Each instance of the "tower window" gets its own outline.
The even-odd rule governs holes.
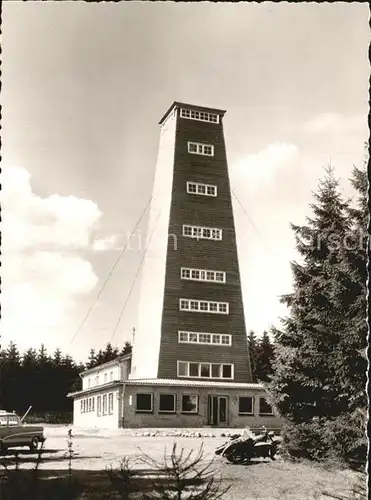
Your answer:
[[[226,273],[222,271],[218,271],[203,269],[185,268],[181,268],[181,279],[197,281],[213,282],[224,283],[226,282]]]
[[[192,182],[188,181],[187,184],[187,193],[191,194],[195,194],[199,195],[216,197],[217,195],[217,186],[215,185],[211,185],[200,183]]]
[[[234,376],[234,364],[218,364],[202,362],[198,362],[178,361],[177,365],[178,367],[178,377],[192,378],[213,379],[225,379],[232,380]]]
[[[217,334],[196,332],[178,331],[178,343],[185,343],[215,345],[219,345],[230,346],[232,343],[232,336],[228,334]]]
[[[183,225],[183,236],[198,239],[222,240],[222,230],[217,228],[210,228],[198,226]]]
[[[220,314],[229,314],[229,303],[223,302],[205,301],[186,299],[180,299],[179,305],[179,309],[182,311],[205,312]]]
[[[219,115],[215,113],[212,113],[181,108],[180,111],[180,116],[183,118],[200,121],[215,123],[219,123]]]
[[[204,155],[205,156],[214,156],[214,146],[212,145],[200,143],[192,142],[188,142],[188,152],[192,154]]]

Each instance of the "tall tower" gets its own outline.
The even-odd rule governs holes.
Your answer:
[[[135,338],[131,379],[172,379],[215,380],[227,382],[252,382],[246,334],[233,212],[223,129],[223,118],[226,111],[174,102],[160,121],[161,133],[149,219],[147,247],[142,270],[138,325]]]

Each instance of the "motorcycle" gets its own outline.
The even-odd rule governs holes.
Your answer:
[[[273,461],[278,449],[279,441],[274,438],[274,433],[268,433],[266,428],[263,433],[255,437],[251,432],[246,435],[235,435],[231,437],[231,440],[216,449],[215,454],[223,456],[231,463],[236,464],[247,463],[251,461],[251,459],[260,457],[265,458],[269,458]]]

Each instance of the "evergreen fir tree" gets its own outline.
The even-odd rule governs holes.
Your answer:
[[[132,344],[128,341],[127,340],[124,344],[124,346],[121,351],[120,354],[120,355],[124,355],[129,354],[132,352]]]
[[[248,350],[250,359],[253,382],[257,382],[257,365],[258,349],[258,345],[257,338],[254,331],[252,330],[251,330],[248,335],[247,339],[248,343]]]
[[[268,382],[273,372],[274,346],[267,332],[264,330],[262,338],[258,340],[256,348],[256,380],[264,382]]]
[[[329,169],[315,196],[316,203],[312,204],[313,218],[307,218],[307,224],[303,226],[292,225],[297,241],[297,249],[303,262],[292,262],[294,292],[282,298],[289,309],[289,316],[283,320],[284,327],[281,331],[275,330],[276,358],[274,365],[275,372],[269,388],[276,407],[286,421],[284,440],[287,451],[293,455],[314,458],[327,453],[325,440],[321,433],[321,429],[325,432],[324,422],[329,422],[349,412],[350,406],[359,404],[356,397],[352,399],[346,373],[354,372],[353,368],[349,369],[349,357],[346,352],[350,344],[354,355],[354,342],[348,339],[360,336],[354,333],[354,325],[350,318],[352,294],[359,284],[348,277],[352,267],[352,260],[343,245],[353,229],[349,214],[349,203],[343,200],[333,170]],[[360,373],[360,365],[356,365],[355,372]]]

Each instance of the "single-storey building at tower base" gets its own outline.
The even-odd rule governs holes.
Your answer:
[[[260,384],[197,380],[165,379],[129,379],[131,355],[126,355],[81,373],[83,389],[68,395],[74,399],[74,425],[85,428],[199,428],[203,427],[240,428],[248,426],[254,430],[264,425],[269,429],[279,429],[281,425],[279,418],[267,401],[264,387]]]

